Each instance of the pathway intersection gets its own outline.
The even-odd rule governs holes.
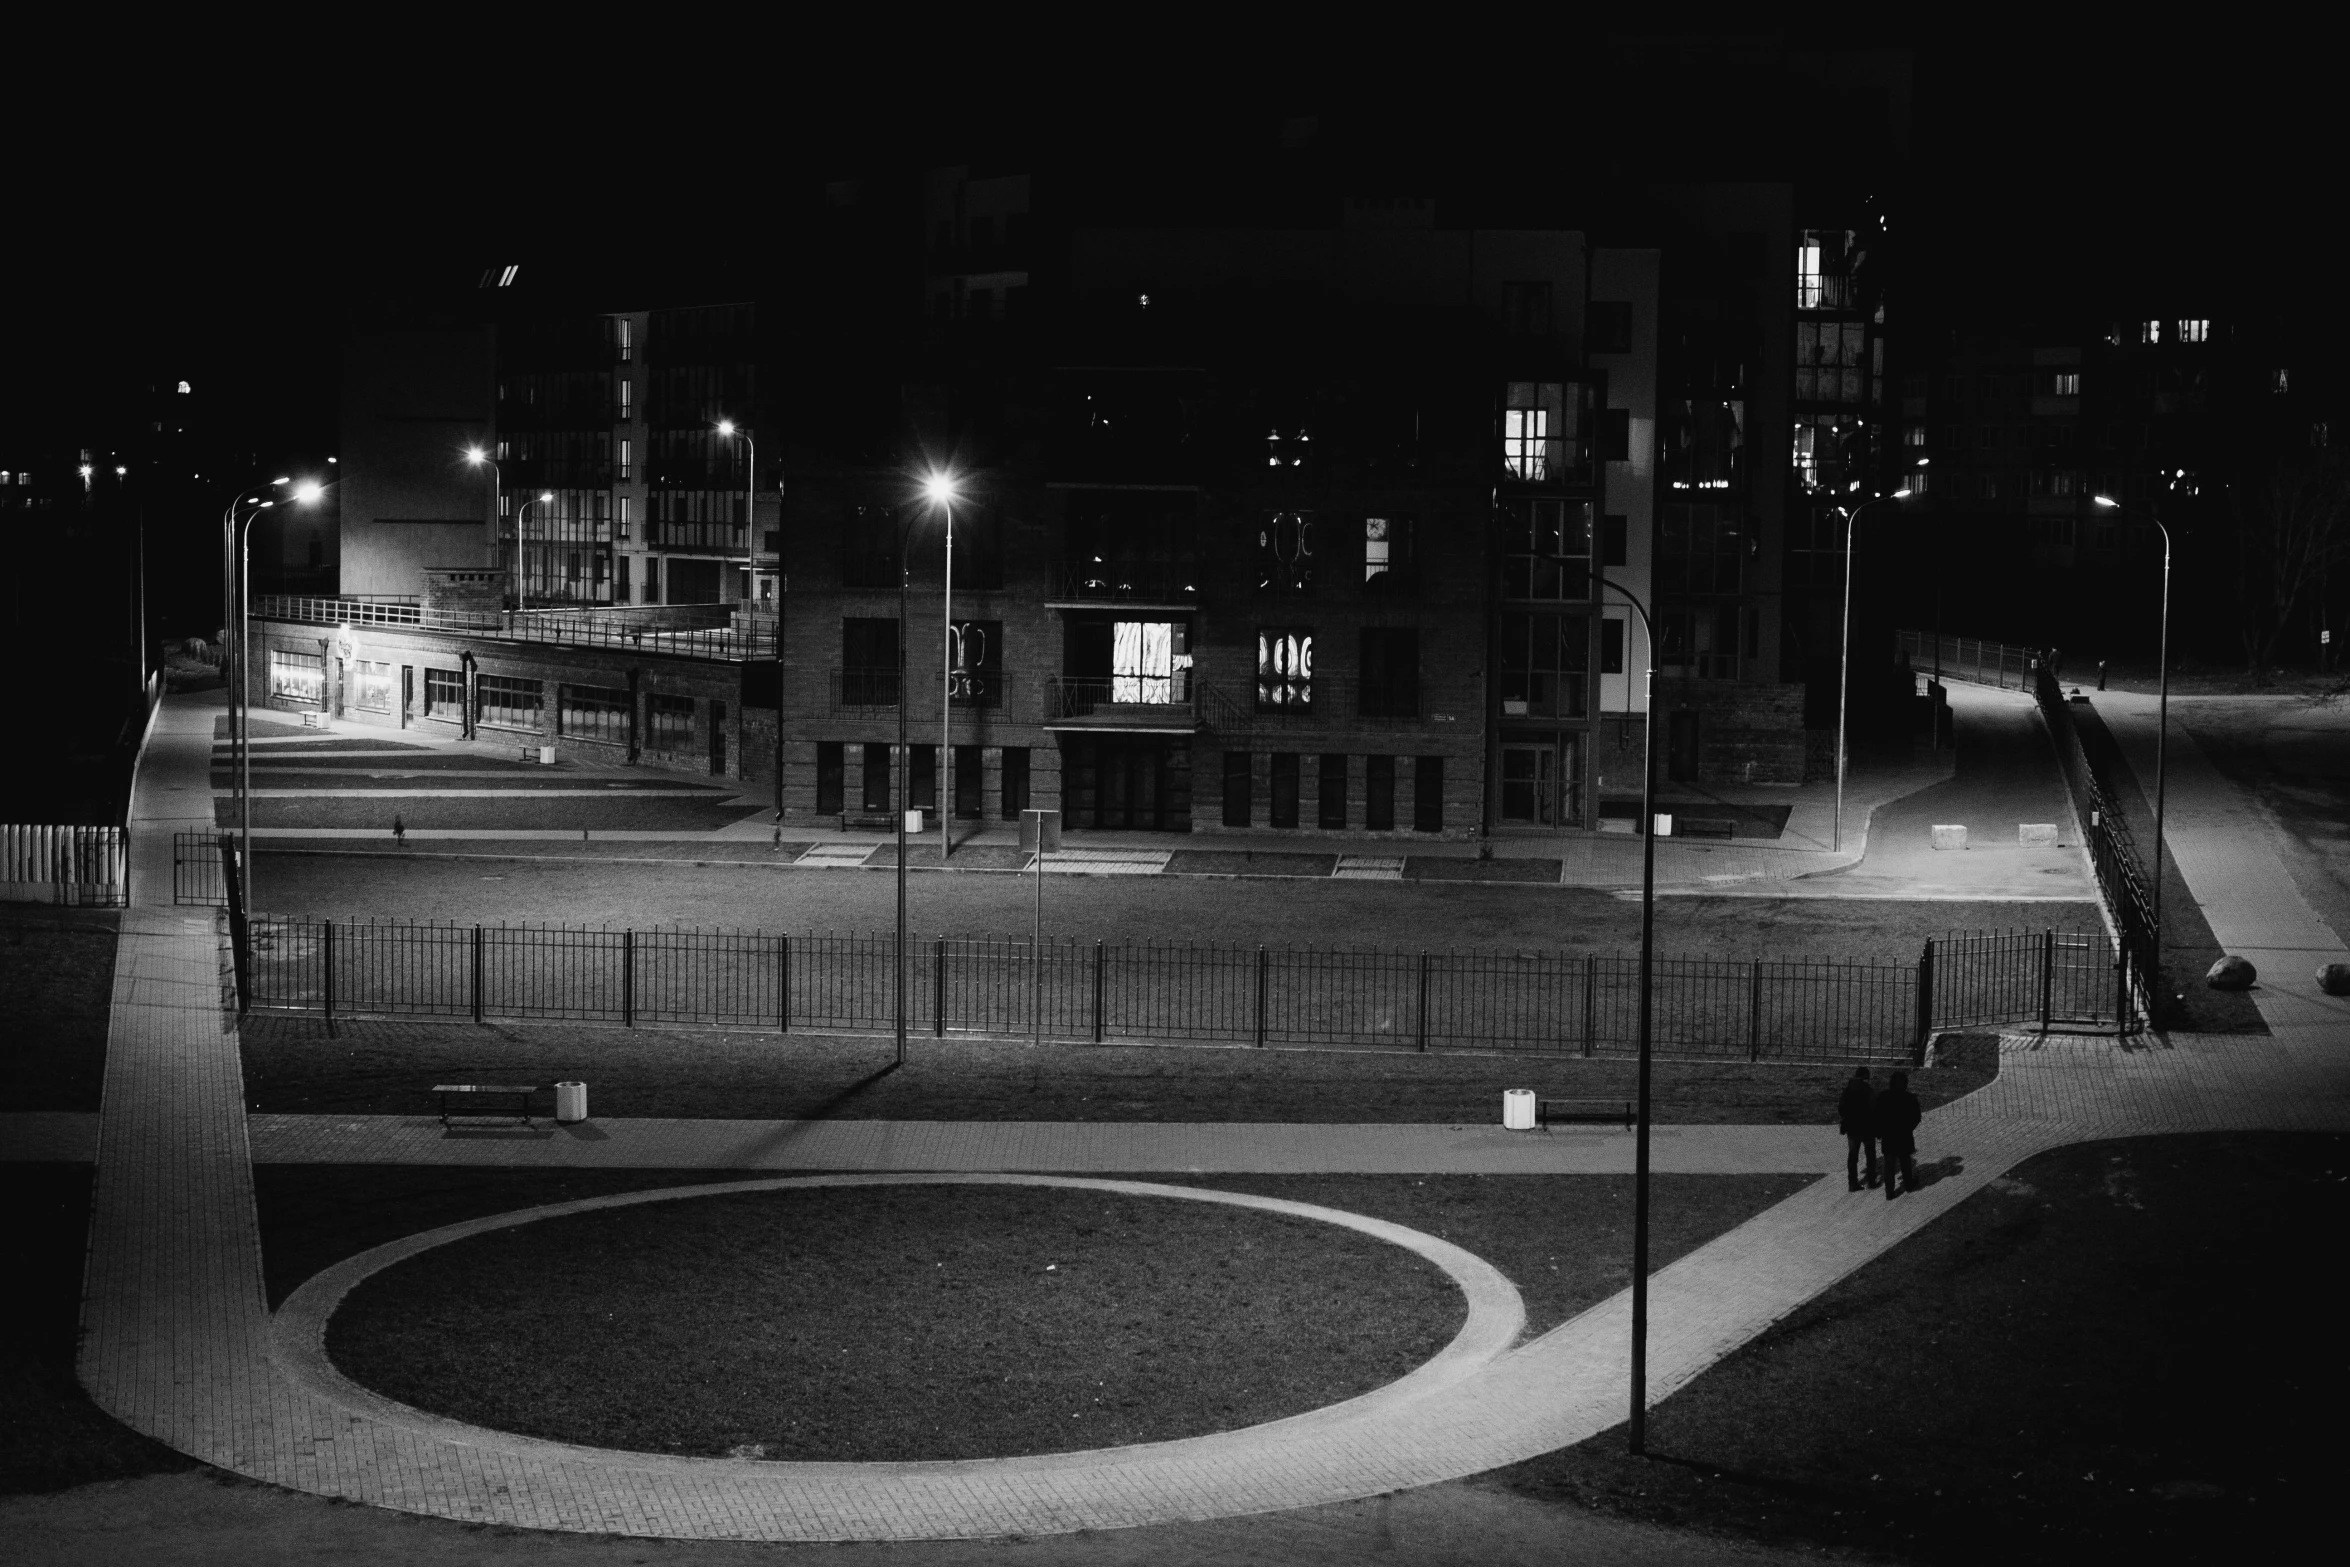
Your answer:
[[[123,922],[97,1159],[80,1374],[98,1405],[133,1427],[218,1467],[299,1490],[417,1513],[546,1529],[714,1539],[804,1540],[961,1538],[1122,1527],[1298,1508],[1460,1478],[1577,1442],[1621,1421],[1630,1302],[1620,1295],[1458,1377],[1380,1393],[1263,1426],[1182,1441],[1014,1459],[922,1464],[800,1464],[678,1459],[559,1446],[458,1425],[305,1378],[265,1306],[250,1168],[257,1151],[330,1146],[337,1135],[407,1158],[406,1122],[334,1134],[324,1118],[247,1117],[234,1019],[222,1009],[222,936],[213,915],[169,907],[169,836],[190,762],[201,781],[212,715],[167,706],[134,800],[134,905]],[[1652,1283],[1650,1396],[1662,1399],[1771,1324],[2036,1152],[2080,1140],[2149,1133],[2237,1129],[2350,1130],[2350,1012],[2278,969],[2260,999],[2271,1035],[2179,1037],[2123,1047],[2110,1040],[2009,1038],[1993,1084],[1928,1114],[1918,1142],[1942,1178],[1895,1204],[1823,1179],[1659,1272]],[[2179,857],[2223,944],[2279,906],[2275,844],[2268,851]],[[2264,832],[2214,770],[2173,771],[2173,819]],[[1068,1140],[1056,1169],[1126,1174],[1120,1143],[1142,1129],[1095,1127],[1098,1163],[1085,1164],[1085,1137]],[[681,1123],[620,1123],[609,1142],[673,1155],[703,1134]],[[1842,1147],[1821,1129],[1811,1169],[1834,1174]],[[722,1138],[705,1153],[735,1169],[743,1150]],[[2306,954],[2319,938],[2298,922],[2284,949]],[[1215,1145],[1214,1128],[1189,1128],[1201,1150]],[[605,1147],[551,1138],[534,1149]]]

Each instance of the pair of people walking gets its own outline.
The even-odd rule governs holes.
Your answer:
[[[1888,1088],[1880,1095],[1873,1089],[1868,1068],[1859,1066],[1839,1097],[1839,1127],[1847,1139],[1848,1190],[1864,1190],[1864,1157],[1866,1187],[1873,1188],[1880,1184],[1879,1153],[1883,1154],[1882,1180],[1888,1200],[1916,1187],[1915,1158],[1915,1131],[1922,1119],[1922,1106],[1908,1088],[1906,1071],[1893,1072]]]

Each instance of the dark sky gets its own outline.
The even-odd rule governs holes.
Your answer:
[[[331,437],[331,374],[342,303],[368,277],[463,273],[494,258],[650,248],[718,257],[754,242],[763,205],[792,180],[877,160],[988,160],[1084,146],[1110,167],[1267,143],[1279,121],[1301,113],[1370,128],[1433,166],[1479,164],[1501,147],[1539,147],[1558,166],[1646,146],[1642,123],[1590,127],[1592,50],[1569,37],[1498,50],[1490,37],[1333,56],[1230,35],[1196,43],[956,38],[949,29],[908,51],[896,38],[847,49],[755,33],[693,41],[673,58],[549,55],[542,39],[409,40],[371,68],[365,48],[257,67],[246,80],[193,73],[160,56],[123,70],[71,116],[22,98],[9,112],[25,179],[9,201],[14,233],[0,259],[21,313],[0,434],[88,423],[125,389],[173,372],[225,387],[259,435],[281,429],[298,444]],[[1995,25],[1970,14],[1966,31],[1839,36],[1917,49],[1916,154],[1903,222],[1945,296],[1991,309],[2051,308],[2144,284],[2205,289],[2216,316],[2247,295],[2291,298],[2328,229],[2318,50],[2307,38],[2146,33],[2111,39],[2061,24]]]

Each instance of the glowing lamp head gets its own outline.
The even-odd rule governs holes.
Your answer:
[[[1892,498],[1897,499],[1904,499],[1909,497],[1913,493],[1909,488],[1906,487],[1895,490],[1892,494]]]
[[[542,491],[537,498],[541,503],[551,503],[554,498],[551,491]]]
[[[467,462],[472,465],[479,465],[486,460],[486,453],[480,446],[473,446],[466,449],[465,456]]]
[[[931,502],[941,504],[950,502],[957,497],[956,483],[951,476],[943,474],[933,474],[924,482],[924,493]]]
[[[315,503],[323,494],[323,485],[315,480],[305,480],[295,487],[293,498],[297,503],[307,505]]]
[[[2103,495],[2098,495],[2093,497],[2094,504],[2101,508],[2116,508],[2118,503],[2111,498]]]
[[[717,433],[723,436],[732,437],[737,433],[735,423],[730,419],[721,419],[716,426]]]

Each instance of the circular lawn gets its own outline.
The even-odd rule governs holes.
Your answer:
[[[345,1377],[409,1405],[489,1428],[598,1447],[688,1455],[824,1461],[949,1460],[1088,1449],[1231,1430],[1337,1402],[1393,1381],[1442,1349],[1464,1323],[1466,1302],[1446,1273],[1412,1252],[1334,1224],[1228,1204],[1045,1185],[894,1184],[792,1187],[601,1207],[478,1234],[420,1252],[367,1277],[347,1295],[327,1326],[326,1350]]]

